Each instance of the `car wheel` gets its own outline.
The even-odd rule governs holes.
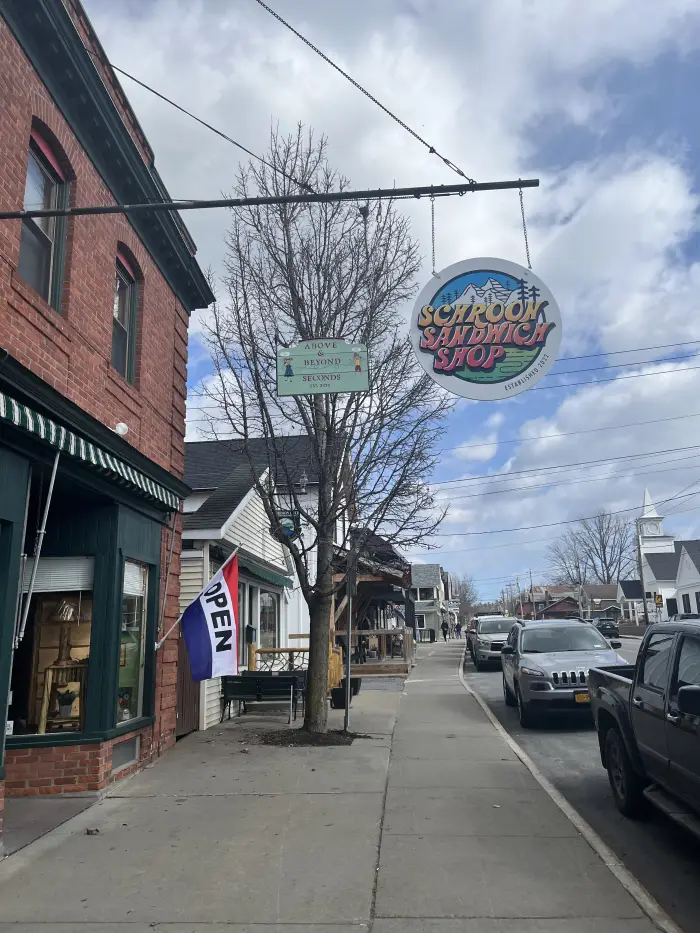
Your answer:
[[[504,699],[506,706],[511,707],[516,706],[516,699],[512,691],[508,686],[504,673],[502,677]]]
[[[520,725],[524,728],[529,728],[535,725],[536,721],[536,717],[531,707],[531,703],[525,703],[519,686],[516,682],[515,687],[515,695]]]
[[[485,665],[474,656],[473,657],[474,665],[477,672],[481,672],[485,669]]]
[[[644,808],[643,790],[645,785],[643,781],[635,771],[621,735],[617,729],[612,728],[606,733],[605,751],[608,775],[613,797],[618,810],[626,816],[633,817],[641,814]]]

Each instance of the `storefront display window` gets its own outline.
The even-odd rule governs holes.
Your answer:
[[[26,631],[16,651],[13,664],[12,699],[9,718],[13,735],[84,731],[92,616],[92,597],[90,593],[53,592],[37,595],[32,600]]]
[[[143,715],[147,592],[148,576],[148,566],[127,560],[125,563],[124,572],[117,700],[117,725]]]
[[[261,590],[259,598],[260,602],[260,646],[263,648],[278,648],[278,595],[267,592]]]

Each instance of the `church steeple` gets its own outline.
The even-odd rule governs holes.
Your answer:
[[[656,507],[652,501],[648,488],[645,488],[642,512],[642,518],[658,518],[659,516]]]
[[[659,514],[657,509],[651,498],[649,490],[645,489],[641,515],[638,521],[638,530],[641,537],[641,548],[643,552],[669,552],[674,550],[674,536],[665,534],[663,527],[663,516]]]

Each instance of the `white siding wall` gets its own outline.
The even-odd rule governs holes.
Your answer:
[[[249,552],[279,567],[279,571],[286,574],[287,571],[282,544],[274,539],[270,533],[270,525],[261,500],[257,493],[253,492],[232,523],[226,533],[225,538],[232,543],[240,546]]]
[[[180,590],[180,611],[183,612],[201,591],[205,582],[203,575],[204,560],[202,551],[183,551],[181,555]]]

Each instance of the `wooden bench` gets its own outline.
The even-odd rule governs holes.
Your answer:
[[[289,723],[296,719],[298,698],[301,693],[299,674],[280,674],[256,672],[245,672],[240,675],[222,677],[222,701],[221,722],[223,722],[227,707],[231,718],[231,703],[235,701],[239,703],[239,714],[241,705],[247,714],[246,702],[289,702]]]

